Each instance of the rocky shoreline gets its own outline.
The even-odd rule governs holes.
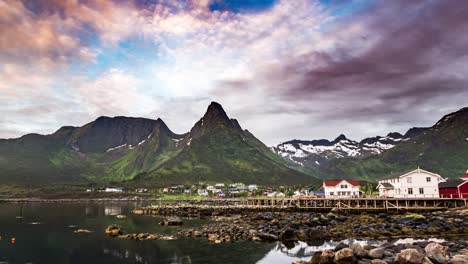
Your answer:
[[[376,247],[361,246],[360,244],[352,244],[350,245],[340,244],[333,250],[325,250],[321,252],[317,252],[311,257],[310,261],[297,261],[292,264],[317,264],[340,263],[345,264],[349,263],[366,264],[391,264],[395,263],[402,264],[464,264],[468,263],[468,244],[465,240],[460,243],[448,242],[441,243],[425,241],[418,242],[402,244],[388,243],[388,242]]]
[[[179,235],[190,237],[203,237],[217,243],[241,240],[266,241],[281,241],[286,243],[297,241],[340,240],[351,238],[382,240],[405,238],[428,238],[432,237],[449,238],[468,238],[468,224],[467,209],[463,210],[451,210],[443,212],[439,211],[420,214],[409,213],[405,214],[358,214],[336,213],[330,212],[326,214],[318,213],[283,212],[246,212],[242,214],[221,214],[217,213],[207,216],[215,222],[198,228],[184,229],[180,231]]]
[[[413,263],[468,264],[468,208],[432,212],[391,214],[385,213],[364,213],[356,214],[340,211],[333,211],[328,213],[284,211],[266,211],[246,210],[234,207],[152,207],[134,210],[133,214],[140,215],[148,214],[155,215],[205,218],[211,220],[208,224],[194,228],[183,228],[178,232],[178,236],[206,239],[214,243],[225,243],[237,241],[280,241],[288,248],[293,248],[298,241],[314,244],[318,241],[340,241],[348,239],[355,239],[372,241],[396,241],[403,238],[423,239],[418,242],[400,244],[385,242],[375,248],[358,244],[340,244],[333,250],[325,250],[321,252],[316,252],[310,261],[295,262],[300,264],[311,263],[315,264],[338,263],[382,264],[389,263]],[[427,241],[431,238],[443,239],[438,243]]]

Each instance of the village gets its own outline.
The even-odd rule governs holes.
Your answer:
[[[373,183],[366,183],[356,180],[343,179],[333,180],[325,180],[320,188],[314,188],[307,186],[282,186],[274,187],[262,186],[255,184],[233,183],[229,184],[225,183],[216,183],[212,184],[201,182],[196,184],[188,185],[179,184],[152,190],[147,188],[137,188],[133,190],[120,187],[110,187],[85,190],[89,192],[122,193],[148,194],[156,194],[163,198],[174,199],[213,198],[217,199],[251,197],[286,198],[286,197],[299,198],[327,198],[331,199],[342,198],[434,198],[443,198],[464,199],[468,198],[468,170],[457,179],[448,179],[438,174],[422,169],[418,168],[409,172],[389,175],[380,179],[377,184]]]

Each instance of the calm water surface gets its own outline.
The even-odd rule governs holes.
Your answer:
[[[116,223],[124,227],[126,233],[139,233],[144,232],[160,234],[175,234],[180,227],[162,227],[157,224],[162,218],[150,216],[137,216],[130,213],[135,207],[143,205],[136,203],[116,203],[17,203],[0,203],[0,263],[133,263],[244,263],[275,264],[290,263],[295,260],[302,259],[308,259],[317,246],[323,245],[333,247],[334,243],[328,244],[318,240],[316,246],[309,246],[304,243],[296,243],[293,248],[288,249],[280,243],[239,242],[222,244],[212,244],[204,239],[184,238],[168,241],[161,240],[147,241],[139,241],[120,239],[107,237],[104,233],[106,226]],[[204,224],[208,220],[192,219],[184,219],[184,227],[194,227]],[[90,234],[74,234],[73,231],[80,228],[94,231]],[[124,214],[129,217],[125,219],[116,219],[115,214]],[[10,243],[12,237],[16,237],[16,243]]]

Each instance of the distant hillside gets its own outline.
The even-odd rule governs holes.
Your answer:
[[[429,128],[413,128],[403,135],[396,133],[391,133],[384,137],[367,138],[359,142],[349,140],[343,135],[332,141],[325,140],[303,141],[294,140],[283,143],[273,148],[278,154],[287,160],[291,160],[303,166],[315,169],[316,175],[322,178],[352,178],[368,180],[375,180],[388,174],[400,172],[415,168],[419,166],[423,168],[440,174],[445,177],[457,177],[468,169],[468,108],[464,108],[458,111],[445,116],[433,126]]]

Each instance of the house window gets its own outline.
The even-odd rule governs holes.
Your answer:
[[[398,177],[397,182],[399,182],[399,178]]]
[[[419,194],[424,194],[424,188],[419,188]]]
[[[428,182],[431,182],[431,177],[426,177],[426,181]]]
[[[407,178],[407,183],[412,183],[412,178],[410,177]]]
[[[331,194],[333,197],[334,193],[335,192],[330,192],[330,196]]]
[[[344,185],[341,185],[342,190],[343,189],[346,189],[348,187],[345,183]]]
[[[412,188],[408,188],[408,194],[413,194],[413,189]]]

